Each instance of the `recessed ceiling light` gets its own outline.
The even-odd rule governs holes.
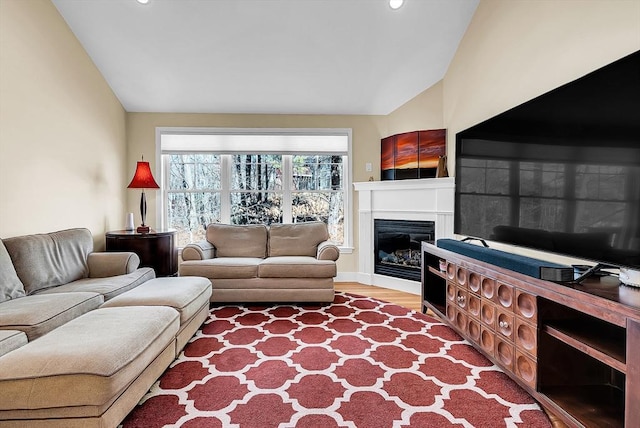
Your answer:
[[[391,8],[395,10],[400,8],[403,5],[404,1],[405,0],[389,0],[389,4]]]
[[[138,3],[142,4],[146,4],[150,1],[148,0],[137,0],[138,2]]]

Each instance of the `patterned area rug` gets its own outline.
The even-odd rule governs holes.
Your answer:
[[[537,403],[516,384],[452,330],[435,319],[396,305],[365,297],[337,292],[334,303],[326,306],[225,306],[212,308],[210,317],[177,359],[123,423],[123,428],[174,426],[189,427],[239,427],[243,428],[294,427],[330,428],[335,427],[551,427],[550,421]]]

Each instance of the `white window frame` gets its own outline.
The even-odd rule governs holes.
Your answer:
[[[340,248],[341,253],[353,253],[353,215],[351,207],[352,191],[352,129],[348,128],[228,128],[206,127],[156,127],[155,137],[156,143],[156,163],[161,169],[155,173],[160,177],[163,189],[160,197],[156,198],[156,223],[166,228],[165,198],[166,180],[164,176],[165,167],[162,163],[162,149],[161,140],[162,136],[171,134],[180,135],[254,135],[258,136],[271,135],[298,136],[346,136],[348,145],[346,159],[343,163],[344,241]],[[222,180],[230,181],[231,166],[227,156],[222,156],[221,163],[222,173]],[[221,208],[221,221],[230,221],[230,208],[228,204],[223,204]],[[228,198],[229,186],[223,184],[220,198]],[[291,218],[291,207],[284,204],[283,209],[288,211],[288,217],[284,211],[283,219]],[[283,175],[287,180],[291,180],[290,172],[283,168]],[[292,164],[289,160],[287,168],[287,162],[283,162],[283,167],[290,169]],[[290,198],[291,196],[292,182],[287,191]],[[262,153],[275,153],[265,149]],[[293,152],[290,154],[302,154]]]

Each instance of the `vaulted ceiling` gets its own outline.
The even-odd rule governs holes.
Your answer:
[[[55,5],[127,111],[140,112],[311,114],[387,114],[442,79],[477,6],[479,0],[407,0],[399,10],[391,10],[387,0],[151,0],[144,5],[135,0],[52,0]]]

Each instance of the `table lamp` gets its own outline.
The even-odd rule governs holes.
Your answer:
[[[135,230],[139,233],[149,233],[150,229],[149,226],[145,225],[146,211],[147,211],[146,198],[144,189],[158,189],[159,187],[152,174],[149,163],[144,161],[144,157],[142,155],[142,161],[138,161],[137,164],[135,174],[127,188],[138,188],[142,189],[140,205],[142,224]]]

